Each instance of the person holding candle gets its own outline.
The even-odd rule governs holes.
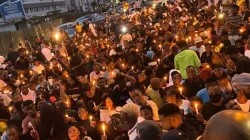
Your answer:
[[[93,70],[90,74],[90,80],[91,82],[98,79],[99,77],[103,77],[103,71],[101,71],[101,64],[99,63],[95,63],[93,67],[94,71]]]
[[[183,115],[187,115],[189,112],[189,101],[182,98],[185,98],[180,94],[180,90],[176,87],[172,86],[172,87],[167,88],[164,90],[165,94],[165,102],[168,103],[172,103],[178,106],[181,110],[182,112],[183,110]]]
[[[42,74],[43,73],[45,69],[43,65],[39,63],[41,62],[37,59],[35,59],[34,62],[34,66],[32,68],[33,71],[37,73],[35,74]]]
[[[100,139],[100,133],[98,132],[99,122],[97,122],[95,118],[93,116],[89,115],[87,108],[88,107],[82,106],[81,105],[78,109],[78,115],[79,119],[77,123],[80,127],[84,128],[85,132],[86,130],[86,135],[93,139],[93,140],[96,139],[96,140]]]
[[[92,83],[88,83],[84,85],[86,86],[85,90],[83,100],[84,98],[84,104],[87,106],[88,110],[91,114],[96,114],[94,113],[98,112],[99,108],[103,106],[103,101],[102,92],[91,84]]]

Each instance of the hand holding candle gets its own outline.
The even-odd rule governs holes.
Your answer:
[[[181,86],[179,89],[181,95],[184,94],[182,93],[183,89]]]

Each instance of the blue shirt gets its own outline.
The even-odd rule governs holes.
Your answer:
[[[210,100],[207,89],[205,88],[202,89],[198,92],[196,96],[200,97],[202,99],[203,103],[203,104]]]
[[[209,95],[208,94],[208,90],[205,88],[202,89],[198,92],[196,96],[200,97],[202,99],[203,103],[203,104],[209,101],[210,101]],[[227,97],[226,93],[223,92],[222,95],[222,96],[225,100]]]

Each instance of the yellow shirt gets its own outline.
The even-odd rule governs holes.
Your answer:
[[[82,32],[82,25],[76,25],[76,30],[78,33]]]

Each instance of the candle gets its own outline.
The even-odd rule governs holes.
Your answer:
[[[131,69],[134,70],[134,66],[132,66]]]
[[[10,105],[9,110],[10,114],[11,113],[13,109]]]
[[[69,118],[68,114],[65,114],[65,117],[68,118]]]
[[[123,62],[122,65],[123,69],[125,66],[125,64]]]
[[[160,59],[157,59],[157,60],[160,65]]]
[[[167,81],[167,77],[164,77],[164,80]]]
[[[32,70],[29,71],[30,75],[32,75]]]
[[[90,123],[91,121],[92,123],[93,116],[89,116]]]
[[[198,104],[197,103],[195,104],[196,114],[199,114],[198,109]]]
[[[22,74],[21,73],[20,78],[23,78],[25,76]]]
[[[206,65],[206,68],[209,69],[211,67],[208,65]]]
[[[159,46],[160,50],[162,47],[162,45],[160,43]]]
[[[182,90],[183,90],[181,86],[179,89],[181,96],[182,94]]]
[[[26,51],[27,56],[29,53],[29,51]]]
[[[70,57],[66,58],[68,59],[69,62],[71,58]]]
[[[96,103],[94,102],[93,101],[94,107],[96,107]]]
[[[103,135],[106,136],[105,129],[105,125],[103,123],[102,127],[103,131]]]
[[[92,81],[93,86],[95,86],[95,81]]]

